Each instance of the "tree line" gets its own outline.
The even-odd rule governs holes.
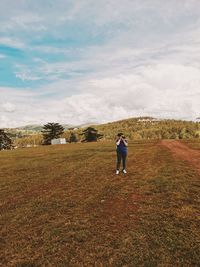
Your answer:
[[[13,134],[6,133],[3,129],[1,130],[0,131],[0,150],[11,149],[15,147],[15,146],[24,147],[30,146],[45,145],[50,145],[52,140],[64,137],[64,127],[58,123],[48,123],[43,126],[41,133],[42,134],[33,135],[29,135],[24,137],[18,138],[13,142],[11,135],[13,138]],[[80,141],[79,140],[78,135],[82,136],[81,141],[82,142],[93,142],[98,140],[102,138],[103,136],[104,135],[98,133],[98,132],[95,128],[91,127],[88,127],[81,132],[83,133],[77,134],[71,131],[67,141],[71,143]]]
[[[123,132],[129,140],[158,139],[181,139],[200,138],[200,123],[198,122],[175,120],[156,120],[150,117],[144,117],[140,118],[135,118],[124,120],[98,125],[92,125],[84,129],[68,130],[65,131],[63,126],[58,123],[48,123],[43,126],[41,133],[37,134],[33,134],[24,136],[19,134],[15,136],[13,133],[10,133],[0,129],[0,150],[5,149],[10,149],[14,146],[22,147],[31,146],[43,145],[47,145],[51,144],[51,140],[57,138],[65,138],[69,142],[89,142],[96,141],[100,139],[109,140],[114,140],[117,133],[119,132]]]

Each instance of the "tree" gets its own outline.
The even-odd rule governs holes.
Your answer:
[[[0,150],[9,149],[13,148],[12,147],[12,141],[8,135],[3,131],[5,130],[0,129]]]
[[[51,140],[54,139],[58,138],[64,133],[64,129],[63,126],[57,123],[47,123],[47,124],[43,126],[42,134],[43,136],[44,144],[47,145],[51,144]]]
[[[77,142],[78,141],[77,138],[76,134],[72,132],[70,135],[69,140],[70,144],[72,142]]]
[[[98,134],[98,132],[95,128],[89,127],[87,129],[83,130],[84,131],[80,134],[83,135],[84,135],[85,139],[81,141],[85,142],[88,142],[97,141],[97,140],[102,138],[103,136],[102,134]]]
[[[34,147],[35,146],[42,145],[43,139],[42,135],[40,134],[34,134],[32,135],[26,136],[19,138],[17,138],[14,142],[15,146],[20,147],[25,147],[30,146]]]

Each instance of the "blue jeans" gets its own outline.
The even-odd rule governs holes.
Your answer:
[[[122,161],[123,166],[123,170],[127,169],[126,168],[126,162],[127,152],[125,152],[117,150],[117,167],[116,167],[118,171],[120,169],[121,161]]]

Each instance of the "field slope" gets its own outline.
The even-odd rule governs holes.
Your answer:
[[[1,251],[0,260],[0,266],[17,267],[33,267],[40,266],[57,267],[80,266],[137,266],[199,266],[200,258],[200,174],[194,164],[185,158],[178,155],[168,146],[156,141],[144,142],[130,142],[129,149],[127,175],[115,176],[115,148],[112,142],[104,142],[80,144],[73,144],[6,151],[0,152],[0,198],[1,220],[0,247]],[[194,142],[183,146],[190,146],[189,153],[194,149],[199,153],[199,145]]]

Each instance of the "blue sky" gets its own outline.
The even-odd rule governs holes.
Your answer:
[[[161,118],[194,119],[200,116],[199,104],[200,100],[200,2],[196,0],[173,0],[168,1],[160,0],[104,0],[100,1],[84,0],[71,1],[67,0],[42,1],[34,0],[1,0],[0,5],[0,127],[15,127],[28,124],[44,123],[51,121],[69,124],[81,124],[91,122],[101,123],[136,116],[152,116]]]

